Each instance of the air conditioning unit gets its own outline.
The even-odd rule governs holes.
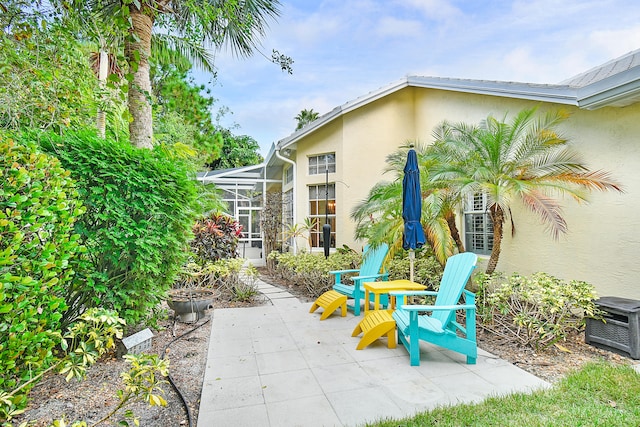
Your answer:
[[[600,348],[608,349],[614,351],[627,355],[634,359],[640,359],[640,301],[616,297],[603,297],[595,301],[598,308],[604,311],[605,322],[591,318],[587,318],[586,329],[585,342]]]

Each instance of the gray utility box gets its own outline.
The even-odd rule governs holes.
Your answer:
[[[615,297],[603,297],[595,301],[596,306],[605,312],[604,317],[606,322],[589,318],[587,318],[586,329],[585,342],[594,346],[624,353],[634,359],[640,359],[640,301]]]

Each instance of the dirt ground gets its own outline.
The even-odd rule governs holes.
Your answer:
[[[169,404],[165,407],[150,407],[141,401],[129,407],[137,416],[141,426],[160,427],[189,426],[187,412],[182,402],[181,394],[188,404],[193,427],[196,425],[211,328],[208,316],[194,324],[175,322],[172,316],[172,311],[168,309],[169,317],[160,323],[160,328],[154,332],[152,352],[161,355],[165,354],[170,361],[170,374],[181,393],[176,392],[170,384],[164,384],[165,398]],[[67,422],[84,419],[90,426],[108,413],[117,403],[116,390],[123,388],[119,375],[128,368],[125,361],[111,354],[90,369],[86,379],[81,382],[73,380],[67,384],[61,375],[51,375],[31,391],[31,404],[23,416],[13,420],[15,426],[26,420],[38,427],[49,426],[53,420],[64,415]],[[630,358],[585,344],[583,333],[572,335],[558,347],[553,347],[543,352],[536,352],[494,335],[480,327],[478,331],[478,346],[549,382],[556,382],[568,373],[593,360],[608,360],[615,363],[633,363]],[[288,291],[306,301],[311,300],[303,289],[284,286]],[[215,301],[214,308],[252,305],[245,303],[241,304],[228,301]],[[283,286],[265,274],[263,269],[261,279],[277,286]],[[123,417],[116,417],[111,422],[100,425],[114,425]],[[258,298],[253,304],[259,304],[262,299]]]

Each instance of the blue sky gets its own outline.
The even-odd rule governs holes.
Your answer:
[[[640,47],[640,2],[636,0],[520,0],[516,1],[486,0],[303,0],[291,1],[281,0],[281,17],[270,25],[269,32],[262,42],[262,51],[269,57],[273,48],[294,58],[293,75],[287,74],[258,54],[248,59],[238,59],[223,51],[216,53],[217,82],[211,86],[218,107],[227,106],[231,111],[221,121],[226,125],[238,124],[233,133],[250,135],[258,141],[265,156],[272,143],[292,134],[296,125],[295,116],[303,109],[313,109],[322,115],[339,105],[410,75],[513,81],[536,83],[556,83]],[[207,84],[208,78],[198,73],[197,80]]]

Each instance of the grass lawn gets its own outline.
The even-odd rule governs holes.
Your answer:
[[[490,398],[479,404],[463,404],[455,406],[439,408],[413,417],[399,420],[389,420],[367,425],[372,427],[475,426],[542,426],[546,427],[551,426],[640,426],[640,375],[631,367],[600,362],[590,364],[571,374],[551,388],[530,394],[521,393],[500,397]]]

